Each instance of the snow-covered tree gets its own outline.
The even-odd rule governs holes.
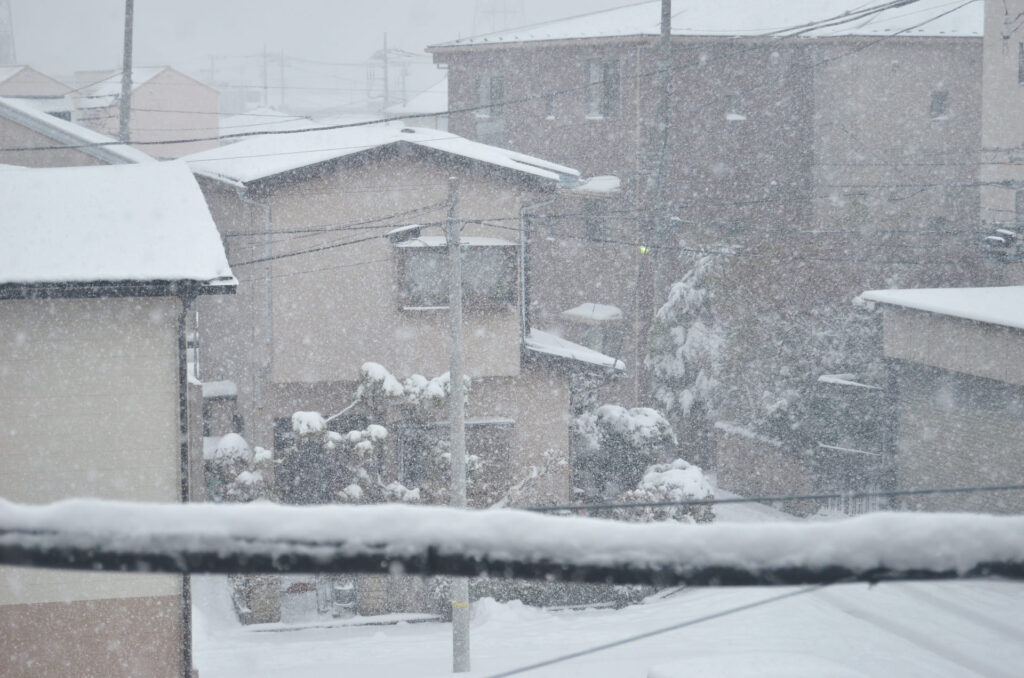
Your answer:
[[[677,441],[670,424],[659,412],[650,408],[628,408],[607,404],[577,416],[574,421],[574,431],[580,443],[575,463],[576,485],[585,500],[608,500],[639,483],[647,467],[666,457]]]
[[[615,503],[643,503],[676,502],[691,500],[709,500],[714,498],[713,490],[700,468],[680,459],[676,459],[669,463],[656,464],[647,468],[637,488],[625,492],[616,497]],[[673,521],[690,523],[699,522],[710,522],[715,518],[711,505],[687,506],[638,507],[615,509],[614,515],[617,519],[635,522]]]
[[[657,312],[650,334],[649,351],[644,363],[650,374],[652,396],[667,418],[674,423],[689,457],[705,460],[709,459],[709,434],[717,404],[716,399],[719,386],[717,371],[723,339],[721,329],[713,315],[709,279],[713,272],[714,260],[710,254],[695,258],[689,272],[671,286],[667,300]]]
[[[830,373],[855,373],[870,381],[879,380],[883,369],[878,319],[858,305],[845,305],[841,307],[825,306],[794,312],[777,309],[762,310],[755,321],[730,323],[728,345],[723,350],[722,409],[725,417],[758,433],[780,441],[793,451],[803,451],[816,445],[815,434],[822,429],[821,422],[816,422],[812,396],[819,376]]]

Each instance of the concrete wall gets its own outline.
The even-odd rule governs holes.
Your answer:
[[[845,301],[852,291],[885,287],[919,287],[975,285],[994,282],[979,245],[977,166],[969,160],[981,143],[982,43],[977,38],[917,38],[905,41],[887,40],[853,52],[853,48],[871,41],[838,43],[815,51],[814,58],[825,62],[814,70],[814,214],[810,230],[790,237],[789,244],[800,248],[800,256],[833,259],[828,265],[800,266],[800,279],[819,296]],[[933,110],[933,98],[944,97],[945,110]]]
[[[178,298],[109,298],[95,299],[1,300],[0,307],[0,416],[4,469],[0,479],[0,496],[16,502],[43,503],[76,496],[171,502],[179,501],[179,408],[177,321],[180,305]],[[181,577],[157,575],[123,575],[2,568],[0,574],[0,653],[4,655],[5,676],[67,676],[67,661],[82,675],[181,675]]]

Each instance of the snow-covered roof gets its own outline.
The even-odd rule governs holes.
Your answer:
[[[819,376],[817,380],[820,383],[824,383],[834,385],[861,388],[871,390],[884,390],[879,387],[874,385],[863,383],[857,380],[857,374],[824,374]]]
[[[676,5],[672,20],[672,35],[677,36],[731,36],[798,35],[802,37],[870,36],[890,35],[979,37],[983,34],[984,2],[959,3],[948,0],[922,0],[860,18],[856,13],[878,3],[867,3],[861,0],[687,0]],[[578,16],[436,44],[429,49],[463,46],[630,36],[656,36],[660,34],[660,0],[655,0]],[[850,12],[856,19],[844,21],[839,18]]]
[[[407,248],[430,247],[447,247],[447,242],[446,237],[442,235],[436,235],[434,236],[422,236],[396,243],[394,247]],[[514,242],[499,238],[471,236],[460,237],[460,245],[471,247],[504,247],[515,246]]]
[[[863,300],[970,320],[988,324],[1024,329],[1024,286],[1000,287],[909,289],[875,290],[862,293],[859,298]]]
[[[385,112],[390,115],[442,114],[448,110],[448,80],[445,76],[442,80],[411,98],[407,102],[388,107]]]
[[[87,146],[77,149],[84,153],[109,164],[140,163],[155,162],[152,157],[129,146],[119,144],[112,138],[81,126],[55,117],[44,112],[36,105],[17,99],[0,97],[0,118],[5,118],[53,140],[58,144],[69,146]],[[90,144],[108,144],[110,145],[95,146]]]
[[[605,368],[610,368],[621,371],[625,370],[625,364],[621,361],[594,350],[567,340],[550,333],[532,328],[524,343],[527,350],[539,354],[568,359],[589,365]]]
[[[587,179],[583,181],[577,186],[573,188],[574,192],[593,194],[611,194],[618,193],[621,188],[621,181],[617,176],[609,175],[599,175]]]
[[[231,398],[237,396],[237,386],[235,382],[227,380],[221,381],[206,381],[202,382],[202,394],[203,398]]]
[[[584,303],[562,312],[561,316],[566,319],[589,324],[600,324],[620,320],[624,317],[620,308],[616,306],[596,303]]]
[[[393,144],[406,143],[508,169],[541,178],[571,184],[577,183],[580,175],[577,170],[534,157],[469,140],[445,131],[384,125],[360,126],[258,136],[226,146],[200,152],[184,158],[196,173],[227,182],[246,183]]]
[[[25,284],[193,281],[218,285],[235,285],[221,240],[198,184],[184,162],[175,162],[128,165],[34,169],[5,172],[0,185],[0,284]]]
[[[101,108],[109,106],[121,95],[121,81],[122,71],[114,71],[100,81],[91,83],[79,89],[75,96],[77,108]],[[164,66],[158,67],[137,67],[131,69],[131,83],[133,91],[170,67]]]

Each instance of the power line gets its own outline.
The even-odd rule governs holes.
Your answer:
[[[746,497],[722,499],[700,499],[677,501],[653,502],[638,502],[528,507],[522,510],[540,512],[603,510],[635,508],[650,508],[680,506],[710,506],[721,504],[766,503],[789,501],[803,501],[837,499],[892,498],[911,496],[946,494],[963,494],[1014,491],[1024,490],[1024,484],[1012,485],[918,489],[871,492],[842,492],[796,495],[778,495],[755,497]]]
[[[767,605],[824,588],[828,584],[819,584],[732,608],[719,612],[707,615],[669,626],[639,634],[532,664],[490,675],[486,678],[504,678],[560,663],[649,638],[666,633]]]

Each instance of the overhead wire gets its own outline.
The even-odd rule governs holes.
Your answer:
[[[677,630],[771,604],[822,589],[830,584],[817,584],[803,588],[742,605],[675,624],[624,638],[619,640],[601,644],[546,660],[489,675],[487,678],[505,678],[568,661],[617,647],[633,643]]]

